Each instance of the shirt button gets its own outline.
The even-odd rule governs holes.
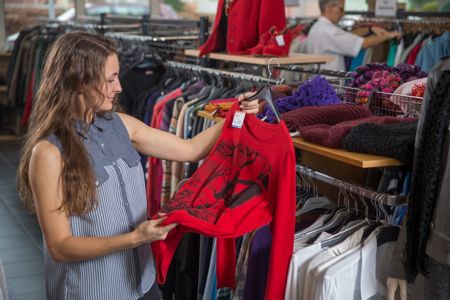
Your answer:
[[[128,202],[124,202],[124,206],[127,207],[129,206]]]
[[[434,230],[435,224],[434,226],[434,222],[431,222],[430,225],[430,230]]]
[[[104,144],[102,142],[101,145],[102,149],[104,146]]]
[[[99,186],[99,181],[95,181],[95,185],[98,186]]]
[[[115,166],[116,164],[116,162],[112,162],[112,165]]]

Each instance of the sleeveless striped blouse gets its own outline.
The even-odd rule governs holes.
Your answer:
[[[85,146],[90,156],[95,172],[99,203],[98,207],[93,211],[84,215],[71,216],[70,220],[73,236],[87,237],[91,236],[100,237],[113,236],[129,232],[146,219],[146,196],[143,170],[140,163],[140,158],[130,141],[128,133],[122,121],[116,113],[112,113],[112,119],[96,117],[94,123],[89,129],[87,136],[83,138]],[[114,299],[127,300],[134,300],[139,298],[151,288],[155,278],[155,273],[153,259],[149,245],[143,245],[137,248],[120,251],[105,256],[78,262],[56,262],[50,255],[47,247],[44,242],[44,256],[46,279],[47,299],[56,300],[110,300]],[[53,135],[46,139],[62,151],[60,141]],[[81,124],[75,124],[77,130],[81,136]]]

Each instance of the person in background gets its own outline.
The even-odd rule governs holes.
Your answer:
[[[155,270],[150,246],[151,242],[165,239],[168,233],[176,224],[161,226],[166,217],[160,214],[157,219],[147,220],[147,207],[144,176],[137,150],[143,154],[171,161],[198,161],[209,153],[219,136],[223,127],[223,120],[190,140],[184,140],[164,131],[152,128],[131,116],[115,112],[116,96],[122,91],[119,79],[119,63],[114,42],[102,36],[83,32],[73,32],[62,35],[53,45],[47,57],[37,98],[32,111],[30,125],[22,152],[18,173],[18,185],[21,196],[28,208],[36,212],[44,239],[44,257],[47,299],[53,300],[76,299],[102,300],[109,299],[131,300],[142,299],[162,299],[155,280]],[[241,111],[256,114],[259,107],[258,100],[241,102]]]
[[[344,56],[356,57],[359,52],[362,48],[369,48],[380,44],[388,40],[401,37],[401,33],[394,31],[389,32],[382,28],[373,26],[368,28],[363,28],[356,30],[352,33],[345,31],[336,25],[344,14],[345,0],[319,0],[319,7],[321,12],[321,16],[312,26],[306,39],[301,46],[301,52],[310,54],[323,55],[329,55],[334,57],[334,60],[323,65],[323,69],[345,71],[345,67]]]

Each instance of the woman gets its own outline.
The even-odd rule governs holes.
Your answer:
[[[177,225],[160,226],[165,219],[164,214],[153,220],[147,220],[144,178],[136,150],[143,154],[167,160],[182,161],[196,161],[206,156],[219,136],[223,125],[223,121],[190,140],[184,140],[165,132],[148,127],[140,121],[124,114],[114,112],[116,95],[122,91],[118,77],[119,65],[114,43],[104,37],[87,33],[75,32],[63,35],[54,44],[48,55],[24,147],[18,173],[18,182],[21,195],[27,207],[37,213],[44,240],[47,298],[56,300],[69,299],[160,299],[159,292],[154,280],[155,274],[149,243],[166,238],[168,232]],[[258,112],[258,101],[241,103],[242,110],[252,114]]]

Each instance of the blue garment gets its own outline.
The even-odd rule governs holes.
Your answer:
[[[450,32],[446,31],[445,33],[440,36],[434,38],[427,44],[423,46],[419,52],[415,62],[415,64],[420,66],[423,71],[429,72],[433,66],[440,62],[443,57],[450,55]]]
[[[217,296],[217,291],[216,293],[217,288],[216,267],[217,249],[216,244],[217,246],[217,240],[218,239],[214,238],[210,261],[209,263],[208,274],[206,282],[203,296],[202,300],[215,300]]]
[[[394,212],[392,222],[395,225],[402,225],[403,219],[406,215],[408,210],[408,206],[407,204],[404,204],[396,206]]]
[[[349,66],[349,71],[353,71],[358,67],[364,65],[364,60],[366,52],[366,49],[361,49],[356,57],[354,57],[351,61],[350,68]]]
[[[403,182],[402,189],[400,193],[401,196],[405,196],[409,195],[411,186],[411,180],[412,172],[407,172],[405,178]]]
[[[114,236],[132,231],[147,218],[147,207],[144,175],[140,163],[140,157],[131,144],[127,129],[120,118],[116,113],[112,113],[112,118],[95,117],[93,125],[89,126],[87,134],[82,134],[82,123],[78,122],[74,124],[77,131],[83,138],[83,143],[91,159],[96,179],[95,183],[98,195],[98,206],[91,212],[81,215],[70,215],[71,234],[76,237],[95,237]],[[152,254],[149,245],[143,245],[136,248],[123,250],[95,258],[82,261],[66,262],[55,261],[49,253],[48,246],[44,242],[44,259],[46,278],[47,300],[84,299],[94,300],[115,299],[134,300],[139,298],[151,288],[155,278],[155,272]],[[63,152],[61,144],[55,135],[45,138]]]
[[[390,67],[394,67],[395,63],[395,59],[397,50],[398,44],[396,40],[391,40],[390,45],[390,46],[387,59],[387,65]]]

